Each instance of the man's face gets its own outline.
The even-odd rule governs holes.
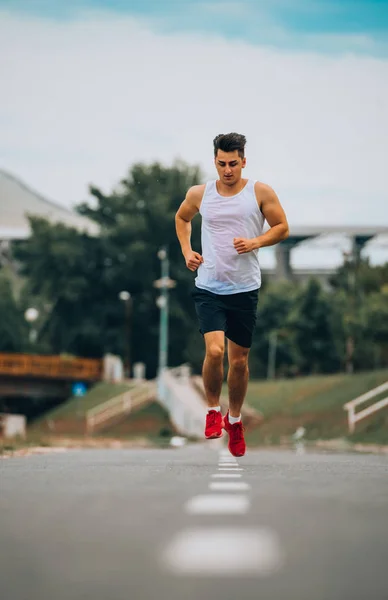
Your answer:
[[[241,158],[236,150],[232,152],[225,152],[219,149],[215,158],[215,164],[220,180],[227,185],[233,185],[241,179],[241,173],[246,164],[246,158]]]

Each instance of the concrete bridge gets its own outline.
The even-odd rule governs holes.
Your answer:
[[[378,236],[388,236],[388,226],[346,226],[342,225],[334,226],[294,226],[290,225],[290,235],[286,240],[277,245],[275,249],[276,257],[276,262],[275,275],[276,279],[285,279],[292,280],[294,275],[291,265],[291,251],[298,245],[314,238],[321,238],[335,234],[339,234],[351,240],[352,246],[352,256],[355,261],[359,260],[361,252],[367,242]]]

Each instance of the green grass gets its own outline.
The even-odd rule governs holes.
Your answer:
[[[82,438],[85,433],[85,417],[88,410],[134,387],[134,385],[122,384],[98,383],[82,398],[73,397],[61,405],[50,411],[30,425],[27,432],[27,439],[20,442],[21,446],[40,445],[44,443],[49,445],[54,436],[73,438]],[[115,439],[125,442],[139,439],[146,440],[152,445],[161,447],[169,444],[170,438],[174,433],[168,414],[164,408],[157,402],[152,402],[129,414],[126,418],[111,426],[95,433],[92,437],[96,440]],[[51,420],[54,425],[52,428],[48,427]]]
[[[132,439],[135,437],[143,436],[152,439],[165,439],[169,440],[174,433],[167,411],[157,401],[153,401],[132,413],[125,419],[116,424],[104,429],[100,432],[95,434],[95,437],[113,437],[119,439]]]
[[[343,408],[344,404],[388,380],[388,369],[351,375],[343,374],[328,376],[316,376],[274,381],[250,381],[246,401],[253,407],[259,410],[264,415],[264,424],[247,434],[248,442],[252,445],[260,443],[277,443],[283,439],[290,439],[298,426],[306,427],[306,438],[312,440],[345,437],[352,441],[374,443],[388,443],[388,410],[384,409],[356,425],[356,433],[349,437],[347,423],[347,414]],[[361,406],[363,408],[387,395],[386,392]]]
[[[154,401],[129,414],[128,417],[113,425],[94,434],[90,439],[103,444],[107,441],[114,440],[124,442],[134,442],[145,443],[155,447],[169,447],[170,438],[174,433],[174,429],[170,422],[168,413],[158,402]],[[28,428],[26,439],[0,440],[0,455],[6,452],[11,452],[36,446],[55,446],[56,441],[65,438],[83,443],[84,435],[84,426],[74,428],[71,423],[81,423],[72,409],[72,402],[70,402],[66,414],[55,409],[55,415],[59,414],[58,421],[62,418],[71,422],[57,435],[46,428],[48,416]],[[98,398],[98,402],[106,400],[106,392],[114,396],[123,391],[123,386],[111,386],[107,389],[102,383],[93,395],[91,401]],[[54,410],[50,414],[53,420]],[[87,444],[89,438],[85,438]],[[124,386],[126,390],[129,386]]]
[[[141,439],[147,441],[151,446],[161,448],[170,448],[170,438],[177,434],[169,418],[169,415],[165,408],[156,401],[145,405],[135,412],[131,413],[128,418],[115,425],[112,426],[107,429],[95,434],[94,438],[111,438],[122,441],[128,441]],[[188,440],[193,442],[198,440],[189,437]]]
[[[100,382],[88,390],[88,392],[82,397],[71,397],[65,402],[48,412],[33,424],[36,425],[43,421],[61,419],[72,419],[70,418],[80,419],[84,418],[88,410],[126,391],[130,390],[133,386],[121,383],[117,384],[104,382]]]
[[[247,394],[247,403],[261,412],[265,418],[263,424],[247,432],[247,441],[250,446],[266,443],[272,444],[292,440],[291,436],[300,425],[306,428],[306,440],[345,438],[352,442],[378,444],[388,444],[388,409],[384,409],[356,425],[356,432],[350,436],[348,432],[347,415],[343,408],[344,404],[388,380],[388,369],[370,372],[360,373],[354,375],[342,374],[327,376],[313,376],[293,379],[270,381],[250,381]],[[152,403],[131,414],[129,418],[107,430],[101,431],[101,437],[114,437],[128,439],[143,436],[158,443],[168,439],[171,434],[171,426],[166,412],[156,403]],[[46,414],[39,421],[34,423],[31,432],[38,435],[42,426],[50,420],[67,420],[81,423],[87,410],[131,388],[128,384],[98,383],[82,398],[74,397]],[[383,393],[361,406],[363,408],[387,395]],[[223,391],[227,393],[226,384]]]
[[[28,433],[25,439],[18,437],[7,440],[3,439],[0,439],[0,456],[7,453],[12,453],[19,450],[26,449],[31,448],[29,447],[43,446],[47,447],[51,445],[44,436],[35,433],[35,434],[31,436]]]

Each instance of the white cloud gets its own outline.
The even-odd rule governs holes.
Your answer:
[[[386,181],[386,158],[388,154],[388,60],[348,56],[337,57],[272,50],[204,35],[160,35],[149,30],[144,23],[128,17],[99,14],[73,22],[56,23],[32,18],[22,19],[3,12],[0,16],[0,74],[3,85],[0,100],[0,165],[18,175],[46,196],[70,205],[86,198],[89,181],[107,190],[114,186],[133,162],[159,160],[168,164],[178,156],[191,163],[200,163],[207,174],[212,177],[212,139],[217,133],[236,130],[247,134],[248,176],[269,182],[279,194],[292,224],[382,224],[388,222],[388,195]]]

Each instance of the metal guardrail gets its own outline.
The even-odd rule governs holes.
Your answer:
[[[92,434],[108,422],[108,421],[118,417],[123,417],[129,413],[134,407],[138,407],[142,404],[156,398],[156,386],[155,382],[146,382],[139,385],[133,389],[125,392],[107,401],[102,403],[86,412],[86,429],[88,434]]]
[[[8,353],[0,353],[0,375],[27,377],[38,377],[54,379],[87,380],[95,381],[101,379],[103,370],[103,361],[99,359],[89,359],[57,356]]]
[[[388,405],[388,396],[378,401],[366,408],[356,413],[355,410],[357,406],[388,390],[388,381],[383,384],[358,397],[344,405],[344,410],[348,411],[348,420],[349,432],[352,433],[355,431],[355,424],[359,421]]]

